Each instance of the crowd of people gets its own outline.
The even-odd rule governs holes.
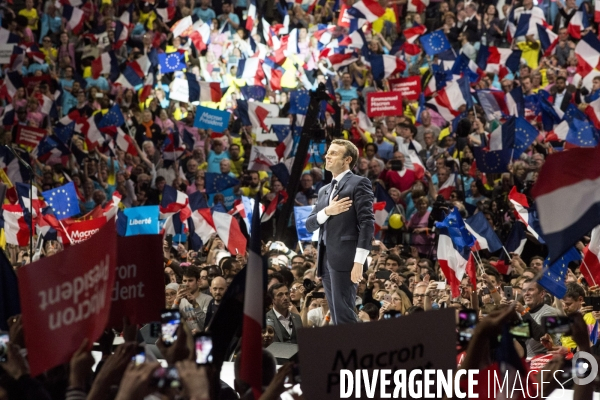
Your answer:
[[[570,264],[565,277],[566,294],[560,299],[537,282],[546,267],[547,246],[527,229],[525,245],[510,250],[478,251],[477,287],[465,275],[456,298],[437,260],[436,223],[455,207],[465,219],[480,212],[503,244],[521,222],[508,195],[512,189],[529,197],[547,157],[569,146],[584,145],[580,126],[596,146],[598,134],[589,106],[600,97],[600,76],[577,46],[599,34],[592,3],[583,0],[551,1],[332,1],[176,0],[141,2],[16,0],[0,4],[0,44],[15,46],[3,65],[1,85],[3,141],[31,164],[38,193],[73,182],[77,190],[82,220],[92,218],[119,194],[119,209],[161,204],[166,185],[188,196],[200,193],[212,210],[235,213],[241,197],[260,196],[265,208],[276,201],[275,219],[262,224],[263,255],[268,274],[265,313],[262,399],[278,399],[293,368],[290,363],[276,371],[275,359],[266,349],[274,342],[297,344],[297,330],[330,325],[330,313],[317,270],[317,243],[296,241],[292,215],[287,232],[273,230],[285,202],[300,206],[314,205],[319,191],[330,179],[316,138],[296,188],[289,187],[289,175],[309,97],[299,95],[324,83],[332,98],[321,116],[325,143],[339,137],[352,141],[360,151],[352,172],[371,179],[376,202],[386,202],[386,220],[379,221],[356,300],[357,321],[369,323],[392,317],[447,308],[476,310],[479,321],[470,344],[458,346],[458,368],[486,368],[496,360],[487,341],[516,319],[530,322],[530,337],[514,339],[514,350],[534,368],[554,368],[579,349],[600,355],[597,342],[599,313],[584,298],[600,296],[600,289],[583,277],[578,261]],[[218,387],[211,367],[194,365],[186,339],[209,328],[230,284],[248,262],[248,252],[233,254],[216,234],[200,246],[164,240],[165,308],[179,309],[183,320],[175,346],[167,347],[157,341],[165,360],[179,371],[180,387],[161,390],[161,398],[251,398],[252,392],[236,371],[236,388]],[[107,332],[98,341],[104,358],[92,375],[93,360],[86,341],[68,363],[37,377],[29,376],[23,337],[20,315],[9,317],[9,338],[0,367],[0,399],[135,399],[156,392],[155,363],[131,364],[138,338],[135,327],[125,325],[123,332]],[[508,118],[525,118],[539,134],[505,162],[490,168],[487,156],[494,153],[491,136]],[[391,115],[368,117],[368,94],[392,91],[391,79],[419,77],[421,98],[403,98],[403,107]],[[460,104],[443,97],[456,80],[453,62],[464,56],[479,68]],[[8,189],[5,204],[19,202],[9,192],[14,183],[31,181],[8,154],[3,154],[1,181]],[[231,113],[223,132],[196,126],[197,105]],[[5,251],[15,270],[31,260],[29,246],[3,235]],[[549,335],[543,330],[542,316],[572,315],[571,334]],[[449,52],[432,54],[417,38],[431,32],[442,32],[450,45]],[[277,108],[268,118],[285,119],[292,129],[276,133],[255,103]],[[487,89],[510,105],[493,113],[477,94]],[[59,238],[42,241],[42,245],[41,257],[49,257],[64,248]],[[589,399],[594,385],[575,388],[575,399]],[[184,63],[173,71],[162,57],[174,54]],[[23,140],[26,132],[42,133],[36,144]],[[266,147],[277,155],[277,162],[259,157]],[[182,101],[181,83],[189,82],[188,101]],[[111,348],[115,333],[123,336],[125,344]],[[581,253],[590,240],[586,235],[576,245]],[[525,107],[514,113],[509,98]],[[205,96],[207,88],[220,88],[218,95]],[[567,133],[559,134],[562,121],[568,121]],[[239,343],[232,343],[232,354],[239,355]],[[441,105],[451,110],[452,119],[439,109]],[[201,89],[193,99],[193,83]],[[489,53],[502,55],[492,63]],[[388,70],[390,57],[398,61]]]

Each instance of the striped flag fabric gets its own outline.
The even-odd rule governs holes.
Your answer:
[[[246,248],[247,242],[246,238],[242,233],[238,221],[232,216],[223,212],[213,212],[213,218],[214,224],[218,235],[224,243],[232,255],[243,254]],[[256,217],[260,218],[260,213],[258,212]]]
[[[529,208],[529,204],[527,198],[524,194],[518,192],[514,185],[509,194],[508,198],[515,208],[515,215],[518,219],[524,223],[528,230],[540,243],[544,243],[544,239],[540,235],[534,228],[534,216]]]
[[[600,170],[597,160],[600,155],[600,148],[577,148],[554,154],[548,157],[540,173],[532,192],[539,213],[540,223],[549,251],[550,261],[554,261],[580,238],[600,223],[600,198],[597,188],[597,183],[600,179]]]

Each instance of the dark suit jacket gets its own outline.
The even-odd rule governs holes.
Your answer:
[[[274,342],[285,342],[283,333],[280,324],[274,323],[273,326],[275,331],[275,335]],[[290,313],[292,320],[293,327],[292,329],[296,331],[303,326],[301,316],[295,313]],[[277,317],[272,309],[266,313],[266,319],[269,320],[277,321]]]
[[[319,229],[318,267],[321,272],[326,259],[333,270],[341,272],[350,272],[353,268],[356,249],[361,248],[370,250],[374,231],[373,194],[371,182],[366,178],[348,172],[337,185],[337,189],[332,198],[336,196],[340,199],[349,197],[353,202],[349,210],[340,214],[329,217],[325,224],[327,228],[327,252],[323,251],[322,240],[324,230],[317,220],[317,213],[328,206],[331,184],[323,186],[319,191],[317,203],[306,222],[306,227],[309,233]]]
[[[568,89],[570,88],[566,88],[565,91],[566,91],[561,103],[562,104],[556,104],[556,91],[555,89],[553,94],[555,101],[554,99],[553,104],[559,107],[563,112],[566,111],[573,98],[573,93]]]

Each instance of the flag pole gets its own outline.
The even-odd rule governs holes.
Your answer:
[[[480,272],[481,270],[482,274],[485,274],[485,271],[482,264],[481,264],[479,260],[473,251],[471,249],[471,254],[472,254],[478,266],[480,267]]]
[[[504,246],[503,244],[502,248],[507,256],[510,262],[511,260],[512,262],[512,258],[507,250]]]
[[[591,272],[584,259],[582,259],[582,262],[586,269],[587,269],[588,273],[590,276],[592,280],[593,286],[597,286],[597,285]]]
[[[59,223],[63,229],[65,233],[65,234],[69,240],[70,244],[73,244],[73,242],[71,238],[63,224],[61,220],[58,220]]]

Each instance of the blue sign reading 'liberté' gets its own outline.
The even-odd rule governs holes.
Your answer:
[[[126,236],[150,234],[159,234],[159,206],[156,205],[152,206],[145,206],[128,208],[123,211],[127,217],[127,221]]]
[[[221,133],[227,128],[231,114],[228,112],[201,106],[197,106],[195,117],[194,126],[201,129],[210,129],[214,132]]]

